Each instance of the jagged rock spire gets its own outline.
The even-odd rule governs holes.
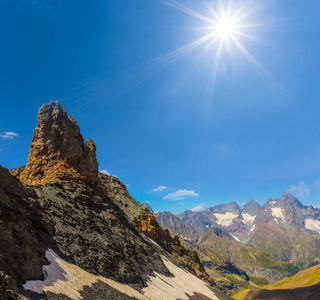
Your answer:
[[[96,147],[91,138],[84,145],[84,140],[77,123],[66,111],[58,101],[52,101],[42,106],[38,111],[37,126],[34,131],[30,150],[27,163],[20,176],[20,180],[25,183],[31,185],[38,185],[45,184],[57,178],[66,178],[83,180],[91,184],[97,184],[98,170],[98,165],[96,157]]]

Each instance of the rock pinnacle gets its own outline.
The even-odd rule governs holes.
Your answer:
[[[96,147],[91,138],[84,145],[84,140],[77,123],[66,111],[58,101],[52,101],[39,108],[37,120],[37,127],[35,128],[27,162],[25,167],[20,176],[20,180],[24,183],[30,185],[42,185],[52,181],[58,178],[64,178],[82,180],[93,185],[97,185],[98,169],[98,165],[96,157]]]

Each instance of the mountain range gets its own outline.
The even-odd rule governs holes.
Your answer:
[[[235,202],[213,206],[202,211],[194,212],[189,210],[177,215],[167,212],[157,213],[156,218],[160,224],[190,244],[190,248],[196,248],[200,257],[206,257],[209,250],[212,261],[214,256],[222,256],[238,268],[242,270],[249,276],[265,279],[272,283],[286,276],[294,275],[300,270],[307,268],[319,263],[320,255],[320,209],[310,206],[304,206],[294,197],[288,193],[284,193],[280,198],[270,199],[261,207],[257,201],[251,200],[241,207]],[[202,262],[210,272],[205,258]]]

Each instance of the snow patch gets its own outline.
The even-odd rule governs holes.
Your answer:
[[[93,275],[78,267],[63,260],[52,250],[48,249],[46,252],[46,257],[51,263],[42,267],[45,276],[44,280],[27,281],[23,285],[24,289],[33,291],[40,294],[44,292],[61,293],[75,300],[82,299],[79,291],[83,290],[83,286],[90,286],[99,280],[104,282],[116,289],[132,297],[137,297],[139,300],[144,298],[138,298],[139,294],[136,290],[124,284],[121,284],[115,281],[99,276]]]
[[[238,242],[240,242],[240,239],[233,235],[230,235]]]
[[[249,234],[254,231],[255,227],[255,223],[252,228],[250,230]]]
[[[238,215],[228,212],[224,214],[214,213],[213,214],[217,219],[217,224],[221,225],[222,226],[228,226],[232,223],[234,218],[238,217]]]
[[[305,228],[310,230],[317,231],[320,235],[320,221],[318,220],[310,219],[306,219],[305,222]]]
[[[167,277],[163,275],[155,273],[157,275],[154,277],[149,277],[148,287],[142,289],[143,296],[147,299],[168,300],[173,300],[178,299],[187,300],[191,298],[187,295],[192,295],[196,292],[206,296],[210,299],[217,300],[219,299],[209,287],[209,285],[199,279],[190,273],[178,267],[172,263],[164,257],[162,257],[163,262],[169,270],[175,277]]]
[[[251,225],[252,225],[256,217],[257,216],[253,216],[247,213],[242,213],[243,220],[243,224],[244,222],[245,224],[250,226]]]
[[[276,204],[276,201],[273,201],[269,203],[272,205]]]
[[[276,208],[271,208],[272,216],[274,217],[282,220],[282,222],[285,222],[285,218],[283,212],[283,210],[279,207],[274,207]],[[275,220],[278,224],[278,220],[276,219]]]
[[[168,269],[174,276],[168,277],[154,272],[155,276],[150,276],[147,283],[147,287],[144,288],[139,292],[128,285],[119,283],[113,280],[91,274],[73,264],[67,262],[62,259],[53,251],[50,249],[46,251],[46,258],[50,261],[50,265],[44,265],[43,269],[45,276],[45,280],[28,281],[23,285],[24,289],[33,291],[40,294],[49,291],[57,294],[61,293],[75,300],[82,299],[80,292],[84,286],[90,286],[99,280],[107,284],[123,293],[140,300],[149,300],[153,299],[166,300],[173,300],[178,299],[187,300],[191,298],[187,295],[193,295],[197,292],[211,299],[217,300],[219,299],[209,287],[209,285],[183,269],[176,266],[163,256],[161,256],[163,262]]]
[[[182,235],[179,236],[182,238],[182,239],[191,241],[191,238],[188,238]]]

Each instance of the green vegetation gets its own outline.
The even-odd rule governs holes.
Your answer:
[[[233,298],[238,300],[249,299],[260,299],[259,297],[263,297],[262,299],[268,299],[272,296],[273,290],[281,290],[281,295],[278,291],[278,297],[272,299],[280,299],[285,297],[290,294],[298,294],[303,292],[308,291],[308,294],[313,295],[313,297],[316,297],[319,289],[320,277],[320,265],[317,265],[310,268],[303,270],[299,272],[295,275],[291,277],[287,277],[273,284],[264,286],[263,289],[258,290],[254,291],[251,289],[244,290],[233,296]],[[296,289],[296,291],[292,290]],[[315,298],[313,299],[319,299]]]
[[[213,228],[207,228],[197,244],[202,250],[206,249],[216,253],[228,260],[229,260],[235,265],[245,271],[249,276],[258,277],[262,277],[266,279],[270,282],[274,282],[287,276],[291,276],[297,273],[300,270],[292,264],[287,262],[283,262],[262,251],[260,251],[251,246],[243,245],[235,240],[223,230],[218,232]]]
[[[242,270],[230,262],[227,258],[212,250],[204,247],[198,246],[192,243],[183,240],[184,247],[190,250],[194,250],[197,252],[200,259],[210,277],[214,279],[214,281],[220,289],[224,291],[226,294],[231,295],[243,290],[251,288],[255,289],[260,288],[269,282],[263,278],[250,277]]]

